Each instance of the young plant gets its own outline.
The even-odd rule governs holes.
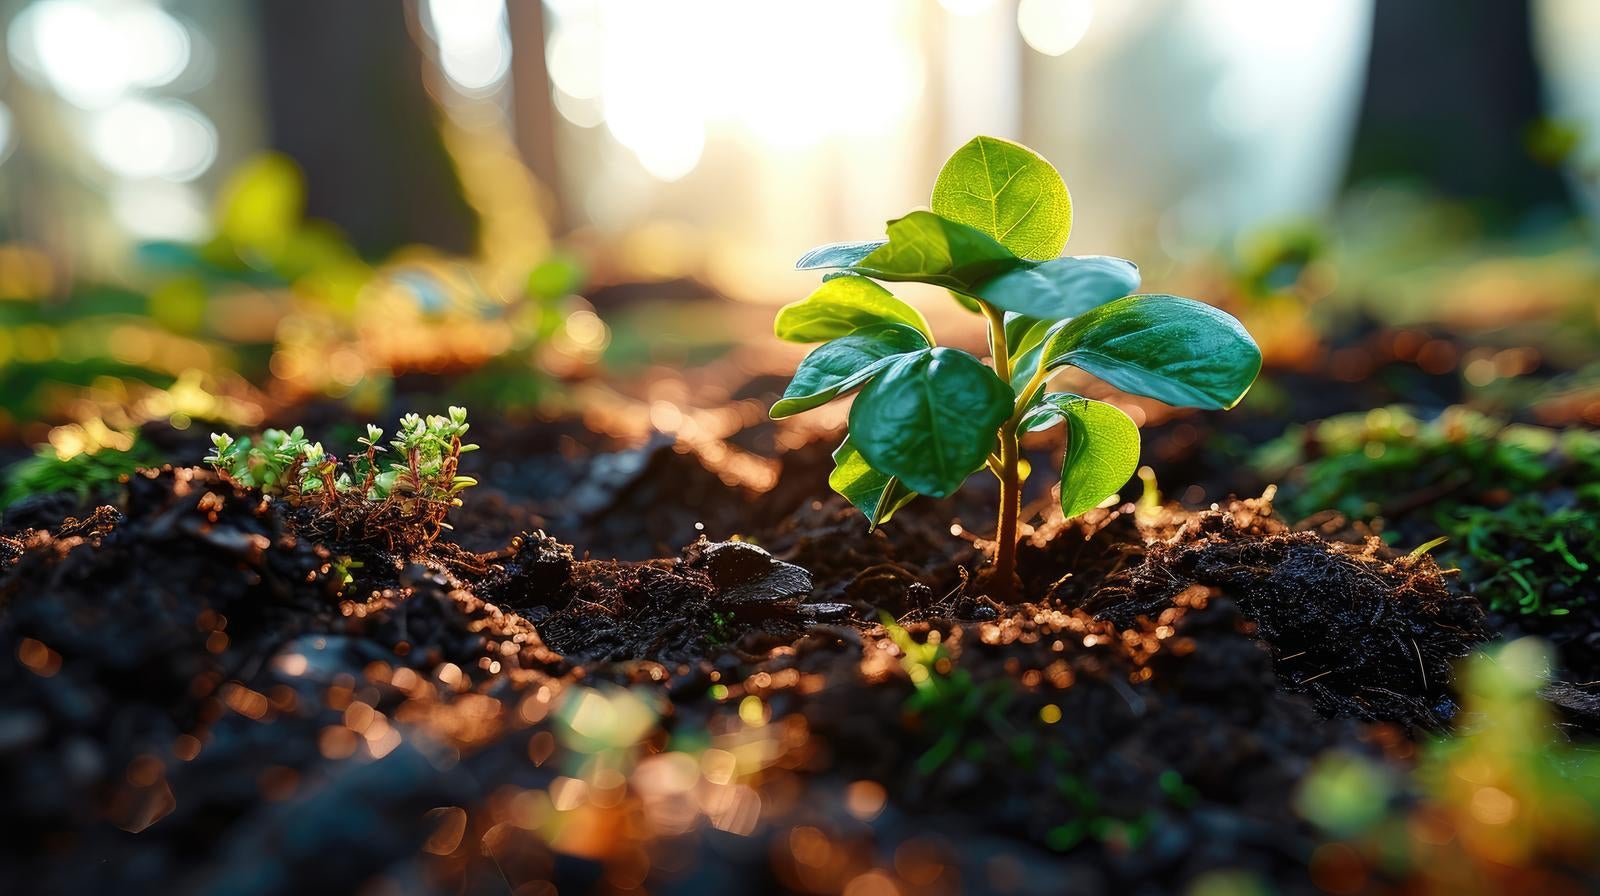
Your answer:
[[[446,526],[445,517],[450,508],[462,504],[458,495],[477,481],[457,473],[460,455],[478,448],[462,441],[469,427],[465,408],[451,407],[447,416],[406,414],[387,450],[381,443],[384,430],[368,424],[365,436],[358,440],[364,451],[349,457],[343,466],[318,443],[309,441],[300,426],[289,431],[268,429],[256,440],[212,433],[213,452],[203,460],[238,483],[286,500],[291,506],[315,510],[317,520],[330,522],[343,535],[360,529],[369,534],[381,532],[392,545],[400,535],[426,545]],[[392,450],[390,463],[381,464],[377,455]]]
[[[992,137],[977,137],[947,160],[933,187],[931,211],[919,210],[887,223],[887,240],[824,245],[804,254],[796,268],[831,270],[810,297],[781,309],[774,324],[779,339],[824,343],[805,357],[771,415],[776,419],[809,410],[860,389],[828,483],[861,510],[874,528],[917,495],[948,496],[977,470],[988,468],[1002,484],[990,595],[1004,601],[1012,599],[1020,494],[1019,435],[1065,423],[1067,435],[1060,490],[1062,509],[1069,518],[1093,508],[1124,485],[1138,466],[1139,439],[1136,425],[1114,405],[1044,389],[1053,374],[1072,365],[1122,390],[1183,406],[1226,410],[1240,401],[1261,368],[1261,351],[1237,320],[1212,306],[1171,295],[1133,295],[1141,280],[1133,262],[1105,256],[1061,256],[1073,214],[1069,194],[1058,172],[1031,149]],[[914,281],[946,287],[958,303],[987,321],[990,365],[957,348],[938,347],[925,317],[877,282]]]
[[[81,501],[105,499],[117,493],[123,479],[141,468],[159,466],[163,460],[160,452],[136,437],[127,449],[104,447],[94,452],[82,452],[64,459],[49,445],[41,446],[33,456],[12,465],[0,474],[0,511],[35,494],[69,493]]]

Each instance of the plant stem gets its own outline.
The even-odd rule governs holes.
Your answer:
[[[999,444],[997,477],[1000,481],[1001,493],[997,520],[996,547],[988,587],[991,597],[1003,603],[1012,601],[1015,596],[1015,570],[1017,531],[1019,522],[1021,498],[1019,469],[1020,451],[1017,433],[1019,413],[1015,414],[1002,425],[998,435]],[[982,308],[990,327],[990,341],[996,374],[1008,383],[1011,379],[1011,361],[1004,328],[1004,315],[997,309],[983,302]]]
[[[1009,420],[1001,428],[999,434],[1001,463],[999,476],[1001,492],[997,523],[996,548],[989,586],[990,596],[1004,604],[1014,599],[1015,563],[1021,500],[1019,468],[1019,445],[1015,423]]]

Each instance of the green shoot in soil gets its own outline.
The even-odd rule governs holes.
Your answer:
[[[1019,435],[1065,423],[1068,438],[1061,474],[1061,504],[1068,518],[1085,512],[1115,493],[1134,473],[1139,455],[1138,427],[1115,405],[1044,389],[1052,375],[1069,365],[1093,374],[1121,390],[1183,406],[1225,410],[1240,401],[1260,370],[1261,352],[1237,320],[1212,306],[1171,295],[1131,295],[1141,283],[1135,263],[1106,256],[1058,256],[1069,236],[1072,212],[1068,191],[1053,166],[1025,146],[980,136],[958,150],[944,165],[933,188],[931,211],[916,210],[887,224],[888,240],[826,245],[805,253],[797,268],[831,270],[815,293],[779,311],[774,332],[785,341],[824,343],[805,357],[772,415],[779,418],[809,410],[860,389],[849,416],[849,434],[836,451],[829,483],[878,526],[918,494],[947,497],[977,470],[988,468],[1002,483],[990,596],[1012,600],[1021,484]],[[925,318],[878,282],[915,281],[946,287],[961,306],[984,317],[988,326],[990,365],[961,350],[937,346]]]
[[[461,505],[459,495],[477,480],[457,473],[460,455],[478,447],[461,442],[469,427],[465,408],[451,407],[447,416],[409,414],[402,418],[397,434],[386,448],[382,445],[383,430],[370,424],[359,442],[365,450],[349,457],[343,465],[317,442],[308,440],[300,426],[288,431],[268,429],[256,440],[213,433],[214,452],[204,460],[238,483],[284,499],[296,507],[312,507],[343,530],[360,521],[368,529],[386,530],[391,543],[401,532],[426,544],[436,536],[450,507]],[[378,454],[391,452],[388,464],[380,463]]]

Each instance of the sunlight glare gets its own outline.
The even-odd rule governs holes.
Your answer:
[[[509,72],[511,60],[511,44],[503,0],[430,0],[427,4],[428,20],[438,48],[440,66],[453,84],[467,94],[490,93],[501,84]]]
[[[159,87],[172,82],[188,68],[192,50],[191,36],[183,25],[154,4],[132,3],[109,7],[80,0],[46,0],[24,9],[12,22],[7,35],[8,50],[19,71],[31,80],[44,83],[69,102],[83,109],[100,109],[111,105],[135,88]]]

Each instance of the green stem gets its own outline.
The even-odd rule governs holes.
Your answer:
[[[1017,434],[1019,411],[1003,424],[998,434],[998,468],[995,472],[1000,482],[1001,494],[997,521],[996,546],[988,587],[990,596],[999,602],[1008,603],[1015,599],[1015,570],[1017,537],[1021,500],[1019,467],[1020,449]],[[990,340],[997,375],[1007,382],[1011,380],[1011,360],[1005,334],[1003,313],[984,302],[981,306],[990,326]]]
[[[1021,495],[1019,469],[1020,450],[1015,425],[1008,420],[1002,427],[999,434],[1001,462],[999,475],[1001,492],[997,524],[996,545],[993,568],[989,585],[990,596],[1002,603],[1011,602],[1015,596],[1015,569],[1018,527],[1021,507]]]

